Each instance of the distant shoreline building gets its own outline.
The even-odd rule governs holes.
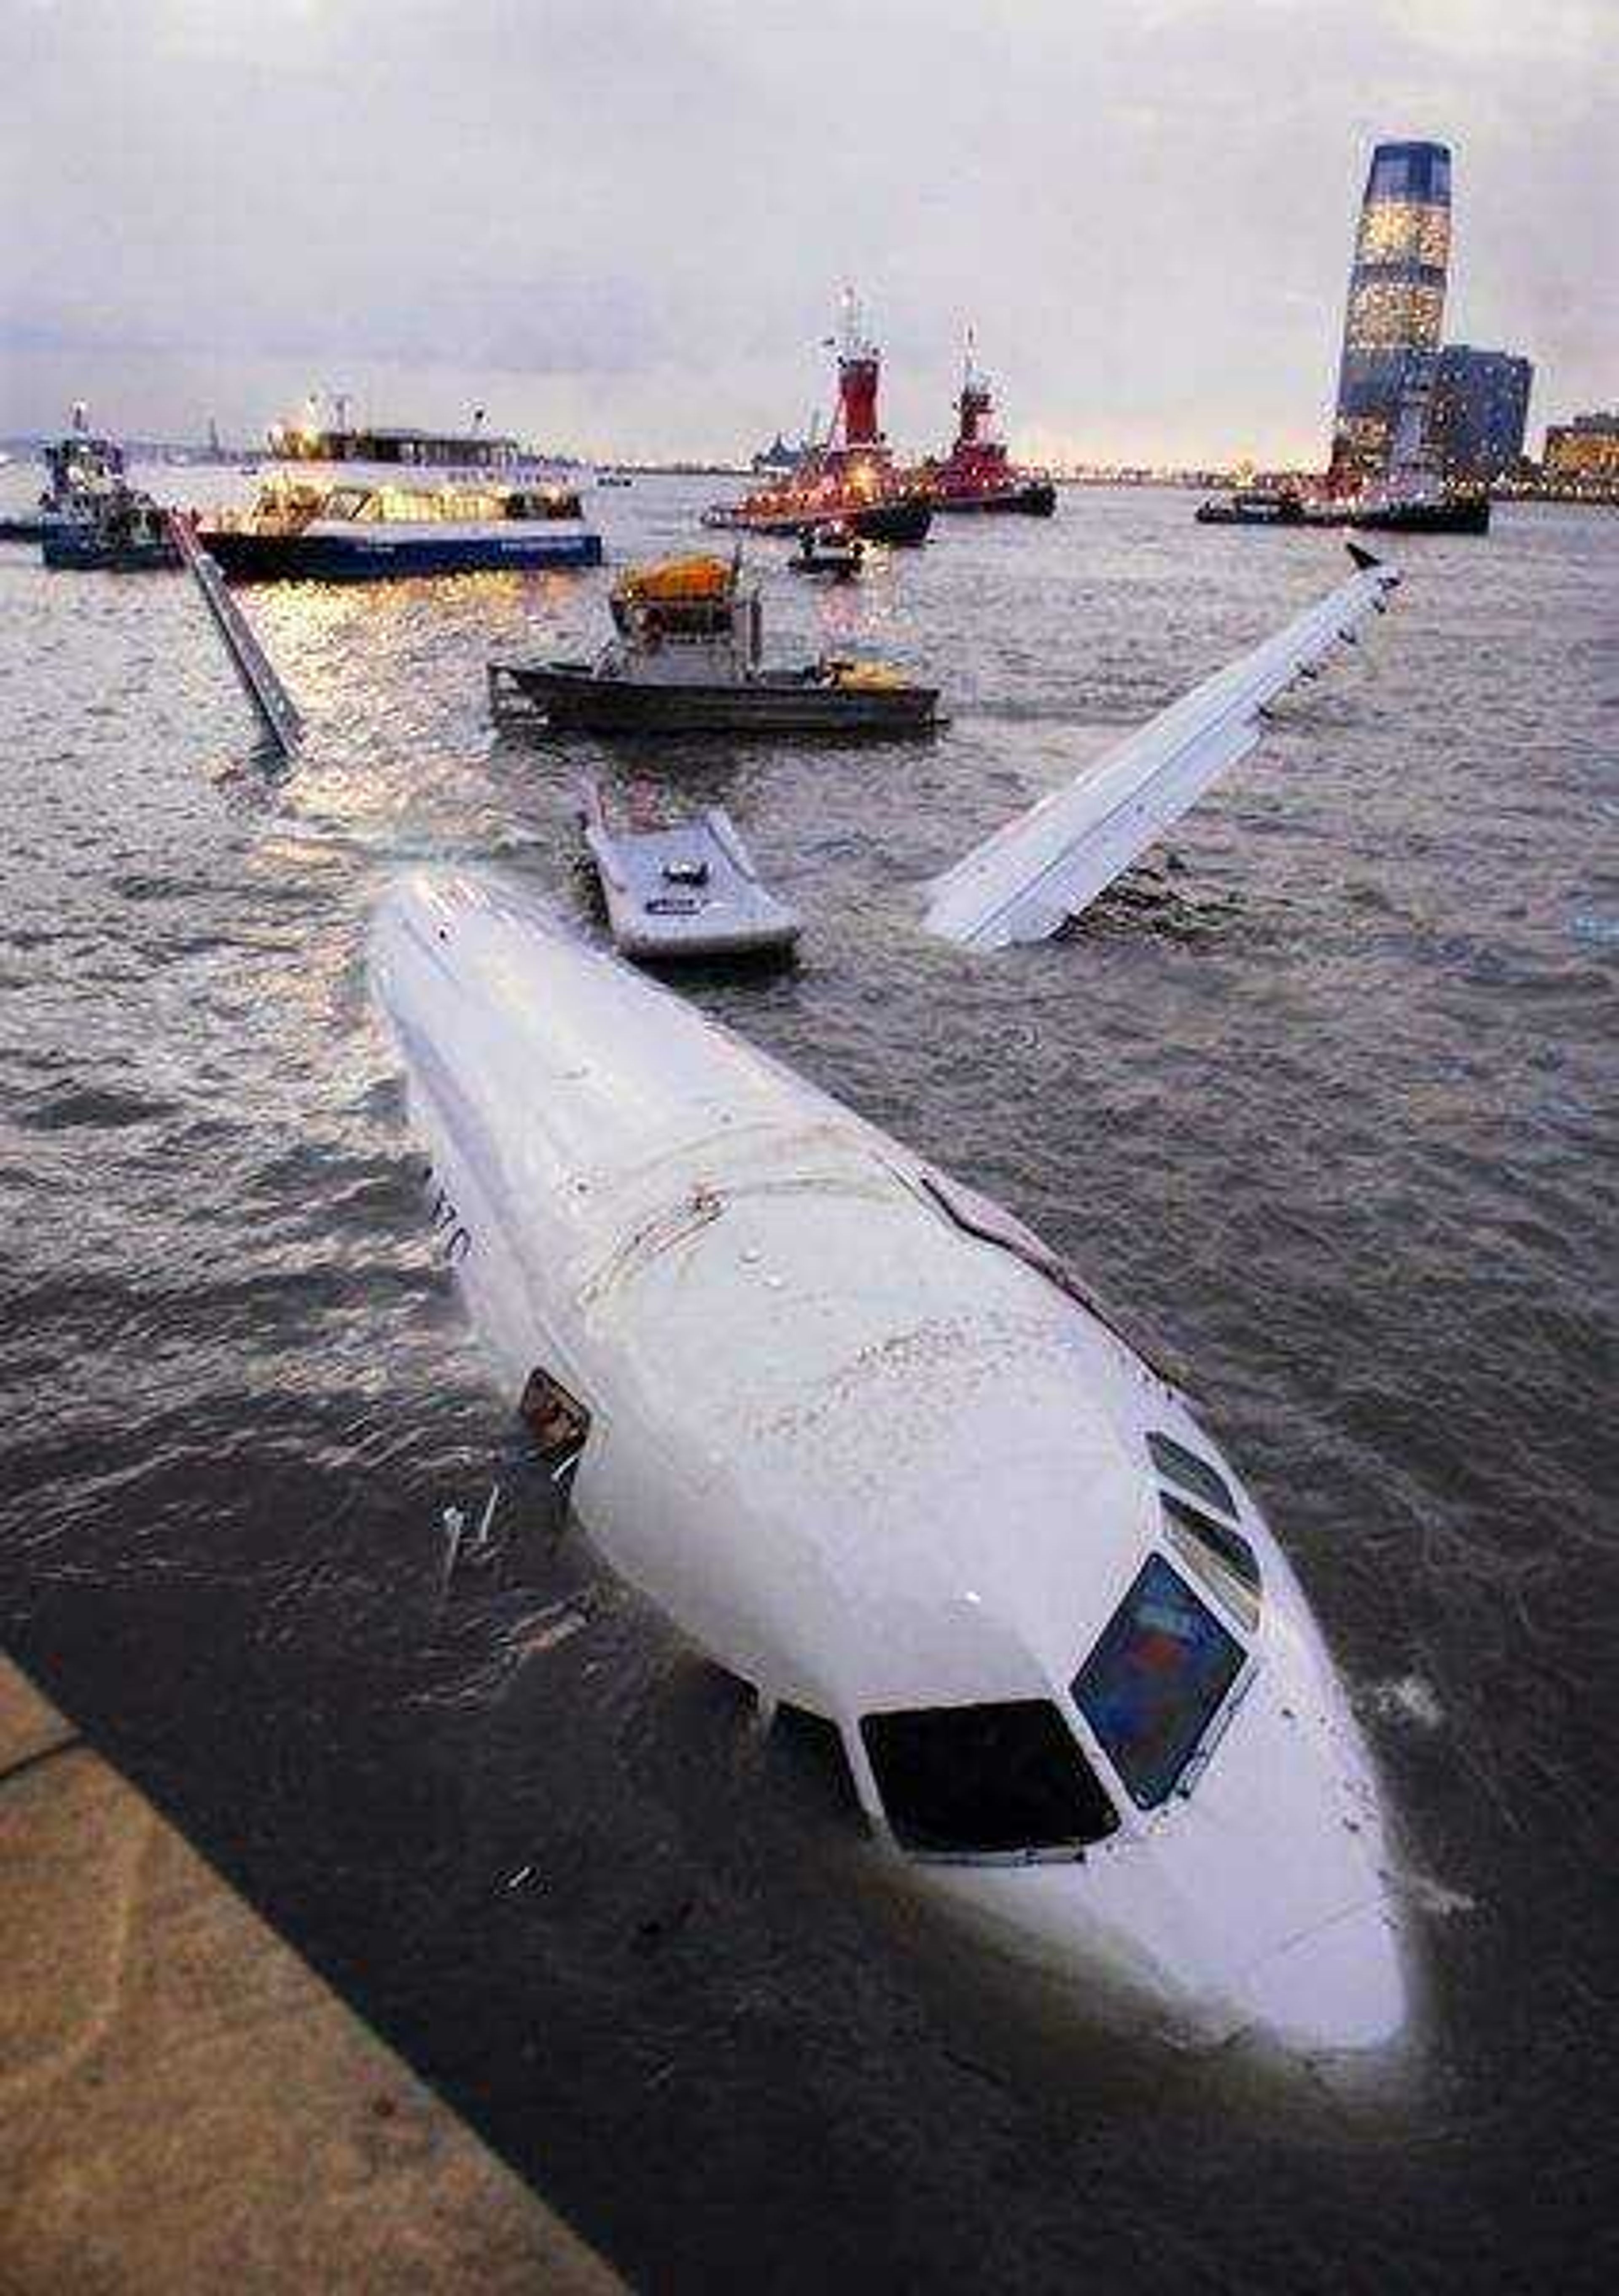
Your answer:
[[[1576,415],[1566,424],[1549,426],[1546,433],[1542,468],[1545,478],[1551,482],[1571,483],[1576,487],[1590,484],[1609,490],[1619,485],[1619,412],[1592,412]]]
[[[1453,480],[1491,481],[1518,464],[1524,457],[1533,369],[1531,361],[1519,354],[1448,344],[1439,353],[1432,405],[1431,442],[1443,476]]]
[[[1377,144],[1374,152],[1363,196],[1347,298],[1331,460],[1333,483],[1348,488],[1380,480],[1387,470],[1401,406],[1409,382],[1433,368],[1441,341],[1451,242],[1451,156],[1448,147],[1434,143],[1398,142]]]
[[[791,476],[812,451],[812,441],[807,438],[794,444],[787,442],[779,430],[771,443],[754,453],[751,459],[751,468],[754,473],[762,476]]]

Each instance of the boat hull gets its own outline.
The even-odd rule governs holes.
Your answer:
[[[933,507],[940,514],[1017,514],[1040,517],[1054,516],[1056,506],[1056,494],[1054,481],[1032,479],[1007,488],[955,493],[941,491],[935,498]]]
[[[127,571],[167,570],[177,568],[180,562],[177,550],[166,536],[142,541],[118,541],[95,531],[75,532],[53,522],[46,524],[39,538],[44,566],[53,570],[97,570]]]
[[[1246,507],[1227,503],[1208,502],[1200,505],[1195,514],[1196,522],[1213,525],[1233,525],[1295,529],[1308,522],[1302,506],[1295,504],[1289,507]]]
[[[781,512],[752,512],[744,504],[717,506],[704,514],[703,523],[715,529],[793,537],[834,527],[851,531],[863,539],[897,546],[914,546],[925,542],[930,530],[935,504],[929,497],[916,496],[865,504]]]
[[[203,528],[198,538],[229,581],[241,582],[280,580],[366,581],[497,570],[539,570],[595,567],[602,562],[602,538],[593,532],[447,537],[442,539],[416,537],[391,538],[379,527],[362,539],[317,535],[275,535]]]
[[[1412,534],[1482,534],[1489,531],[1491,521],[1490,497],[1479,495],[1442,502],[1391,503],[1376,506],[1344,505],[1340,507],[1312,509],[1307,515],[1309,523],[1364,530]]]
[[[491,695],[497,718],[525,714],[556,730],[612,734],[896,734],[927,731],[937,724],[938,689],[910,685],[851,689],[783,676],[734,682],[662,684],[597,676],[587,668],[556,664],[528,666],[491,665]]]

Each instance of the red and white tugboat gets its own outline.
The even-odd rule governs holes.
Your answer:
[[[925,466],[937,511],[948,512],[1014,512],[1043,517],[1054,514],[1056,499],[1055,484],[1048,473],[1021,468],[1009,461],[1007,446],[992,430],[993,401],[989,381],[974,363],[973,336],[969,330],[957,408],[959,430],[949,456]]]
[[[736,503],[714,504],[703,517],[705,526],[801,537],[805,531],[838,524],[865,540],[905,545],[922,543],[930,527],[934,500],[920,472],[896,468],[892,450],[879,427],[877,406],[881,353],[866,329],[853,291],[844,298],[844,320],[838,362],[839,407],[826,444],[809,451],[787,480],[749,494]]]

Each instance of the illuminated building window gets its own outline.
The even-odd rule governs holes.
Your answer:
[[[1382,200],[1368,207],[1362,214],[1356,252],[1359,263],[1409,262],[1443,269],[1450,253],[1450,211],[1442,206]]]
[[[1411,348],[1427,349],[1437,348],[1442,319],[1443,288],[1418,282],[1375,278],[1359,282],[1352,292],[1345,346],[1352,351]]]

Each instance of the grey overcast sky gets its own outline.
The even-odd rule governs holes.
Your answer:
[[[971,317],[1019,447],[1034,454],[1149,460],[1311,459],[1323,447],[1355,204],[1376,139],[1435,136],[1454,149],[1456,219],[1449,338],[1526,350],[1537,363],[1534,423],[1619,400],[1619,0],[0,0],[0,431],[53,426],[78,396],[112,430],[199,436],[209,414],[237,438],[340,388],[372,419],[450,423],[481,404],[497,426],[589,453],[734,454],[824,405],[836,293],[857,282],[885,349],[886,428],[917,448],[945,432],[963,324]]]

